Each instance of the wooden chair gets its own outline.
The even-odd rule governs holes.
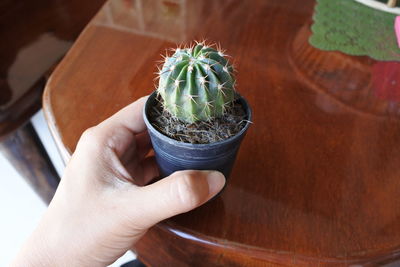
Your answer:
[[[18,1],[0,0],[0,9],[0,68],[0,150],[47,204],[51,199],[59,182],[59,178],[38,137],[29,120],[33,114],[41,108],[41,99],[44,86],[51,71],[63,57],[79,34],[103,3],[103,0],[84,1],[68,0],[34,0]]]

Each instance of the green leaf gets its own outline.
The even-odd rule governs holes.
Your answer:
[[[309,40],[311,45],[322,50],[337,50],[350,55],[367,56],[377,60],[386,61],[400,61],[400,49],[397,44],[396,37],[394,30],[394,22],[396,15],[368,7],[353,0],[317,0],[317,4],[313,18],[315,23],[311,27],[313,34]]]

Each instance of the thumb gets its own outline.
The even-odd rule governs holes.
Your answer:
[[[140,214],[136,222],[143,228],[148,228],[161,221],[172,216],[189,211],[203,204],[217,194],[223,187],[225,183],[225,178],[222,173],[215,171],[179,171],[153,184],[139,188],[135,198],[140,200],[141,204]]]

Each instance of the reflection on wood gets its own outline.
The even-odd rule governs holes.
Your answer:
[[[400,98],[396,97],[400,82],[400,64],[379,62],[379,63],[366,57],[352,57],[339,52],[332,52],[322,51],[309,45],[308,39],[311,34],[308,23],[299,30],[292,42],[289,57],[301,81],[305,82],[309,87],[322,93],[330,96],[335,100],[357,113],[375,116],[383,116],[400,117]],[[385,73],[382,72],[384,67]]]
[[[175,42],[181,42],[186,39],[185,33],[186,23],[186,11],[185,6],[186,0],[128,0],[116,0],[107,2],[97,16],[96,20],[96,24],[132,33],[155,38],[163,40],[167,40]],[[168,32],[168,34],[163,33]]]

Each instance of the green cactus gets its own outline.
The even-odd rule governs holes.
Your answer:
[[[174,54],[170,57],[167,56],[162,67],[159,71],[159,85],[157,90],[163,101],[164,109],[168,111],[172,116],[178,119],[189,123],[193,123],[197,121],[207,121],[222,116],[229,105],[233,102],[235,95],[235,78],[233,74],[233,68],[226,58],[226,55],[219,49],[214,48],[202,42],[188,48],[178,48],[174,50]]]

